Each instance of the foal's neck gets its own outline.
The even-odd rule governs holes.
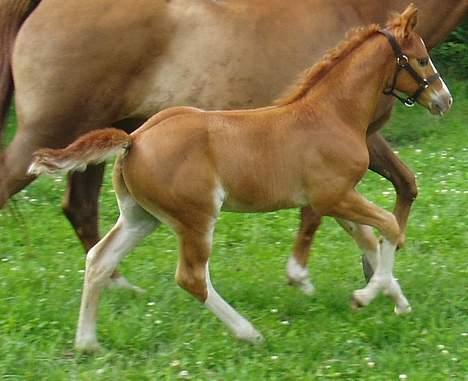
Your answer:
[[[314,115],[315,118],[333,114],[337,116],[343,123],[365,135],[369,124],[374,118],[378,102],[391,72],[394,65],[393,53],[384,36],[376,34],[363,43],[347,56],[342,58],[322,79],[311,88],[305,96],[296,103],[296,107],[303,108],[305,115]]]

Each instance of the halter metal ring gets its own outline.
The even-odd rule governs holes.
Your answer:
[[[415,104],[415,100],[412,98],[410,97],[404,100],[404,104],[405,106],[410,108],[414,106]]]
[[[396,58],[396,63],[397,61],[398,66],[403,67],[404,67],[408,64],[409,60],[407,56],[404,54],[402,54]]]

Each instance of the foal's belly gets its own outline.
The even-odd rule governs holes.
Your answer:
[[[252,196],[248,194],[237,195],[233,196],[226,194],[222,205],[222,210],[225,211],[246,213],[259,212],[269,212],[284,209],[303,207],[309,205],[308,200],[304,192],[297,191],[291,194],[286,197],[276,198],[261,196]]]

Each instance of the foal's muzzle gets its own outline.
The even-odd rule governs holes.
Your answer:
[[[433,99],[430,105],[430,112],[433,114],[442,116],[445,113],[450,109],[453,103],[453,99],[449,92],[448,91],[444,91],[443,93],[433,97]]]

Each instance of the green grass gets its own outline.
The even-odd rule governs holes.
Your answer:
[[[404,110],[399,107],[387,132],[400,156],[417,172],[420,192],[410,223],[406,248],[397,257],[396,273],[415,311],[408,317],[396,317],[390,300],[380,297],[366,309],[355,312],[349,308],[350,293],[363,285],[359,251],[332,220],[326,220],[318,234],[310,270],[317,289],[316,297],[308,298],[286,284],[284,270],[298,223],[296,210],[254,215],[223,213],[217,226],[213,258],[211,262],[213,283],[222,296],[253,322],[266,338],[265,345],[255,347],[236,341],[213,315],[175,284],[174,275],[177,256],[175,236],[165,226],[148,238],[123,263],[122,270],[130,279],[148,291],[144,296],[136,296],[124,291],[108,290],[104,293],[100,311],[99,338],[105,349],[94,356],[77,355],[72,351],[83,275],[84,255],[68,223],[61,214],[60,205],[64,184],[61,178],[42,178],[16,196],[10,207],[0,213],[0,380],[172,380],[183,378],[186,370],[191,380],[398,380],[403,373],[410,380],[468,380],[467,261],[468,225],[468,99],[465,86],[456,85],[456,101],[453,111],[443,119],[434,118],[422,109]],[[375,175],[369,175],[360,187],[363,193],[378,204],[391,209],[394,199],[391,185]],[[117,209],[108,177],[101,202],[103,233],[116,221]]]

